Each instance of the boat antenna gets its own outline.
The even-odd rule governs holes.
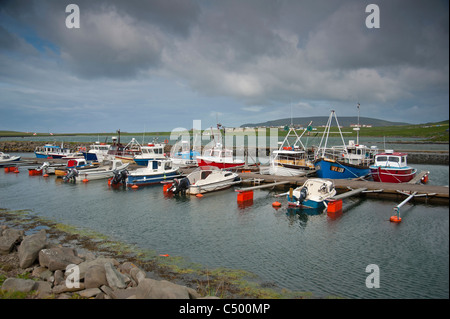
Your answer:
[[[293,115],[292,106],[292,102],[290,106],[291,106],[291,127],[293,127]]]
[[[357,103],[358,116],[357,129],[357,145],[359,145],[359,139],[360,123],[360,103]]]

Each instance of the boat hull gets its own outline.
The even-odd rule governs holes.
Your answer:
[[[307,167],[295,167],[289,166],[275,165],[271,165],[269,168],[268,172],[270,175],[285,176],[304,176],[310,173],[314,172],[314,170]]]
[[[178,172],[170,172],[168,173],[160,173],[149,175],[128,175],[127,180],[127,185],[130,186],[134,185],[141,186],[156,184],[161,182],[173,180],[175,178],[180,176]]]
[[[223,190],[229,188],[234,185],[241,183],[241,180],[236,180],[235,177],[229,178],[231,179],[215,182],[217,183],[212,183],[205,185],[199,185],[191,184],[189,188],[187,193],[188,193],[192,195],[202,194],[215,191]]]
[[[8,163],[20,161],[21,157],[20,156],[18,157],[13,157],[12,159],[8,160],[0,160],[0,165],[4,164],[8,164]]]
[[[212,166],[217,167],[221,169],[231,168],[235,167],[242,166],[246,163],[245,162],[237,161],[229,162],[225,161],[223,162],[219,162],[212,160],[200,158],[197,157],[198,166],[202,167],[203,166]]]
[[[416,174],[416,170],[412,167],[402,168],[391,168],[371,167],[370,172],[374,181],[378,182],[391,183],[403,183],[408,182],[414,178]]]
[[[300,203],[292,199],[288,196],[288,205],[292,207],[298,207],[302,208],[311,209],[321,210],[325,208],[325,204],[324,201],[320,201],[306,200]]]
[[[319,178],[334,179],[350,179],[368,175],[370,172],[370,168],[365,166],[360,167],[339,162],[321,159],[314,163],[316,169],[316,173]]]

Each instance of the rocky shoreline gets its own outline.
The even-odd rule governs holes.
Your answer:
[[[80,298],[103,299],[192,299],[219,298],[215,296],[201,296],[195,289],[168,281],[149,278],[146,271],[129,261],[119,262],[116,258],[101,256],[89,251],[81,253],[74,248],[69,247],[50,241],[46,230],[42,229],[34,234],[26,235],[23,230],[12,228],[2,225],[0,229],[0,279],[3,278],[0,288],[0,296],[15,296],[20,295],[36,299],[69,299]]]
[[[275,283],[258,283],[251,279],[254,275],[241,270],[223,269],[208,269],[196,264],[187,264],[179,257],[152,254],[151,252],[137,250],[106,238],[99,234],[93,234],[71,226],[56,223],[31,214],[27,211],[10,211],[0,208],[0,299],[159,299],[317,299],[309,292],[294,292],[279,288]],[[78,271],[78,288],[73,285],[74,269]],[[334,295],[319,298],[336,298]]]

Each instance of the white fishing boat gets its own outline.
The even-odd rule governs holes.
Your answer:
[[[75,168],[70,169],[67,174],[62,179],[67,182],[69,181],[77,183],[77,182],[84,181],[84,182],[92,180],[107,179],[113,177],[115,171],[119,171],[127,169],[130,163],[124,163],[120,160],[113,160],[107,165],[103,165],[96,168],[80,170],[78,170]]]
[[[152,160],[160,160],[167,159],[167,157],[164,151],[165,145],[166,144],[158,143],[149,143],[146,145],[140,146],[140,153],[135,154],[133,158],[135,163],[141,166],[147,166],[149,161]]]
[[[238,174],[228,171],[219,169],[213,166],[201,166],[182,179],[174,179],[172,187],[168,189],[174,193],[174,194],[183,193],[195,195],[225,189],[237,184],[241,183],[241,179]]]
[[[6,154],[2,152],[0,152],[0,165],[5,164],[12,162],[19,161],[21,158],[21,156],[11,156],[10,154]]]
[[[326,201],[330,199],[337,194],[334,185],[334,184],[331,180],[315,178],[307,180],[303,185],[292,190],[287,193],[287,197],[289,205],[299,207],[313,209],[321,209],[325,208],[327,204]]]
[[[286,176],[304,176],[315,172],[314,164],[312,158],[313,156],[310,157],[306,148],[301,139],[306,132],[312,129],[311,121],[299,136],[292,124],[283,142],[278,143],[280,144],[279,149],[272,152],[267,173],[271,175]],[[291,144],[289,140],[295,138],[294,142]]]
[[[109,159],[113,159],[112,158],[108,158],[108,152],[110,149],[111,145],[105,143],[101,143],[97,141],[97,142],[91,145],[90,146],[88,151],[82,151],[83,154],[86,160],[91,161],[95,161],[102,162]]]

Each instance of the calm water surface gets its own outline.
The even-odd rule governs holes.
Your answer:
[[[272,206],[274,193],[266,190],[255,191],[253,205],[240,207],[236,201],[236,193],[231,189],[206,195],[202,198],[190,197],[185,198],[165,197],[160,185],[141,188],[137,190],[125,189],[114,190],[108,187],[106,181],[92,181],[86,184],[66,184],[52,177],[47,179],[37,176],[30,177],[23,168],[19,174],[0,172],[0,207],[13,210],[20,209],[30,209],[34,214],[65,223],[98,231],[123,242],[136,244],[140,247],[155,250],[159,254],[167,254],[186,257],[191,261],[210,267],[224,267],[246,270],[258,275],[260,281],[296,291],[311,291],[316,296],[334,295],[352,298],[449,298],[449,206],[435,206],[424,204],[406,204],[401,211],[403,220],[400,225],[389,222],[393,207],[399,202],[365,199],[348,199],[344,201],[343,214],[333,220],[325,213],[313,215],[287,208],[285,199],[278,199],[284,205],[276,211]],[[365,282],[368,275],[365,270],[369,264],[377,264],[380,270],[380,288],[367,289]],[[448,166],[432,166],[431,184],[448,185]]]

